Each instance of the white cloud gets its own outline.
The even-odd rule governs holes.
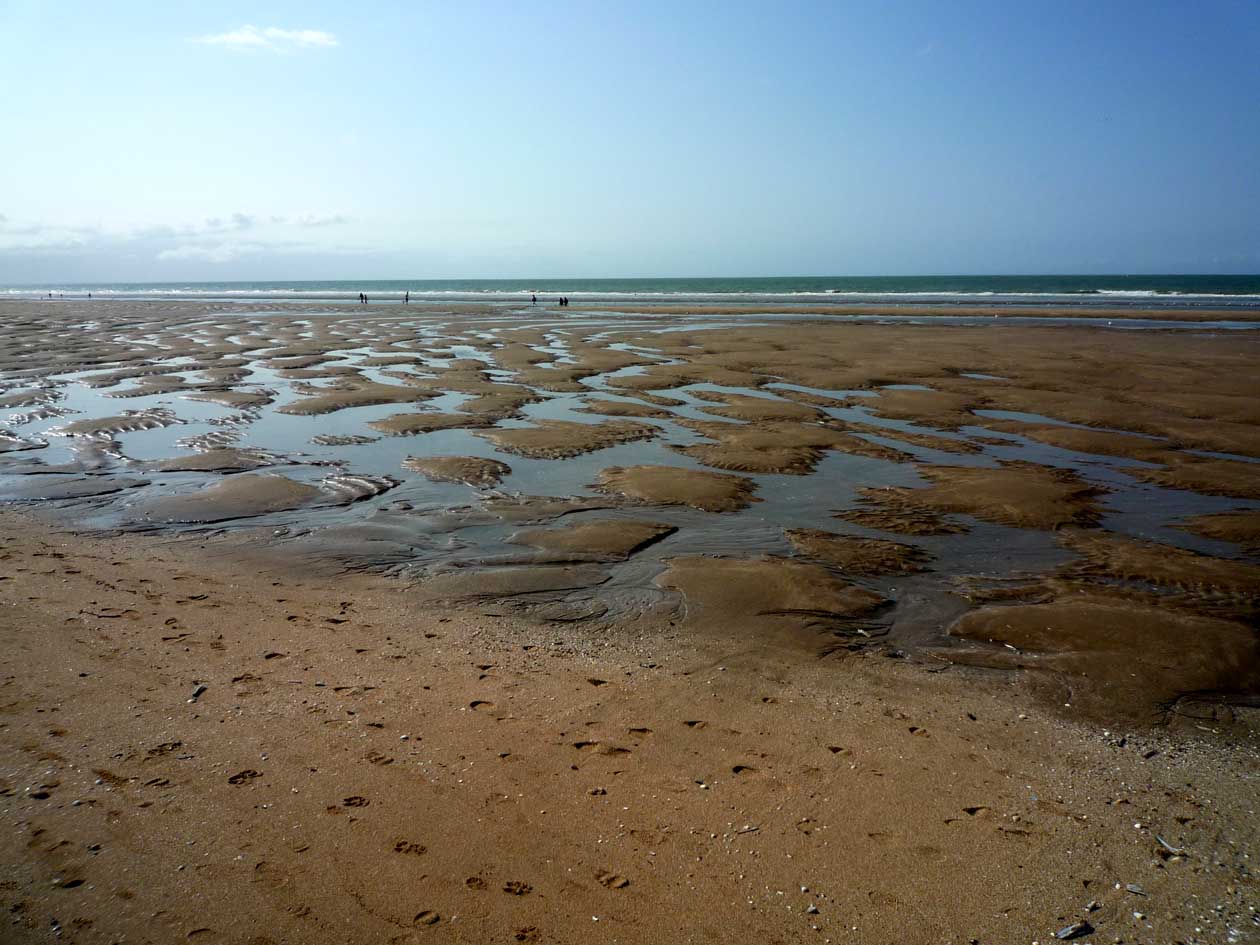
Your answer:
[[[306,227],[322,227],[348,224],[350,220],[347,216],[340,214],[321,216],[310,214],[295,218],[292,222],[299,226]]]
[[[247,24],[235,30],[219,34],[210,34],[197,37],[194,41],[205,44],[241,51],[285,52],[308,48],[330,48],[338,45],[337,37],[331,33],[319,30],[303,29],[290,30],[273,27],[262,28]]]
[[[230,230],[242,230],[251,228],[256,222],[255,218],[251,215],[239,212],[235,212],[226,220],[218,217],[208,218],[204,221],[205,229],[209,231]]]
[[[178,260],[184,261],[191,260],[218,263],[228,262],[245,253],[257,251],[259,247],[240,244],[221,243],[212,245],[201,245],[187,244],[163,250],[156,255],[156,259],[165,261]]]
[[[137,265],[144,259],[157,268],[146,270],[148,278],[162,278],[171,272],[228,271],[232,264],[256,264],[269,258],[332,257],[361,254],[370,251],[357,240],[340,235],[353,220],[342,214],[325,212],[279,215],[238,211],[200,219],[196,222],[178,222],[89,225],[16,220],[6,214],[0,220],[0,280],[17,279],[20,274],[41,271],[40,266],[62,272],[67,266],[102,267],[101,271]]]
[[[85,241],[89,243],[118,243],[151,244],[164,251],[191,245],[202,246],[224,244],[233,236],[249,231],[258,235],[250,245],[259,245],[258,239],[273,244],[282,239],[281,234],[309,229],[318,229],[350,225],[353,219],[341,213],[309,212],[296,215],[267,215],[237,211],[219,216],[206,217],[197,222],[168,222],[105,226],[64,223],[58,224],[19,220],[0,213],[0,251],[18,248],[30,249],[36,246],[62,244],[69,240]]]
[[[53,239],[57,233],[71,232],[77,234],[86,233],[93,228],[81,227],[52,227],[36,222],[19,222],[0,213],[0,245],[18,237],[30,237],[42,234]]]

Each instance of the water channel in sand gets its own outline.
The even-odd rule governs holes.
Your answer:
[[[768,560],[766,615],[791,617],[859,646],[878,638],[895,648],[955,644],[944,634],[954,620],[1004,587],[1037,586],[1080,560],[1060,532],[1084,527],[1226,560],[1250,560],[1240,545],[1178,526],[1205,516],[1260,510],[1260,454],[1246,392],[1207,391],[1202,402],[1150,405],[1141,385],[1124,393],[1132,408],[1093,415],[1090,396],[1116,404],[1108,391],[1084,392],[1071,376],[1086,351],[1100,354],[1089,380],[1106,384],[1107,347],[1127,343],[1112,359],[1170,358],[1167,338],[1201,349],[1206,372],[1229,355],[1216,333],[1253,325],[1125,321],[1123,336],[1079,321],[952,318],[814,319],[576,314],[569,318],[462,314],[219,311],[205,305],[157,303],[44,306],[11,304],[0,361],[0,500],[29,503],[91,530],[239,530],[315,569],[365,568],[393,571],[439,599],[474,600],[551,620],[618,620],[714,607],[714,593],[689,577],[696,555]],[[824,593],[814,601],[779,559],[820,560],[790,529],[914,546],[927,565],[912,574],[823,564],[820,573],[877,594],[883,605],[835,612]],[[443,457],[502,463],[475,485],[424,472],[426,460]],[[1059,429],[1086,431],[1088,451],[1051,442]],[[607,536],[646,528],[652,540],[622,548]],[[1254,592],[1229,615],[1253,620]],[[1206,405],[1219,422],[1204,434],[1196,431]],[[577,532],[540,542],[537,526]],[[735,497],[723,504],[695,498],[714,489]],[[1176,477],[1194,474],[1212,487],[1185,488]],[[690,470],[684,480],[640,466]],[[1090,587],[1124,583],[1108,572]]]

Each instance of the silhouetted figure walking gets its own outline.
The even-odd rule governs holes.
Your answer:
[[[404,303],[405,304],[409,304],[409,292],[408,290],[405,294]]]

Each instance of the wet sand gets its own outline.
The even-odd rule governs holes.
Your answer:
[[[573,312],[288,310],[212,303],[0,303],[0,483],[5,659],[6,904],[20,941],[466,941],[766,941],[1042,941],[1077,920],[1098,929],[1081,940],[1213,942],[1253,934],[1258,708],[1260,424],[1255,382],[1260,339],[1251,332],[994,325],[880,324]]]
[[[584,310],[638,314],[691,315],[699,311],[709,315],[763,315],[769,312],[788,315],[855,316],[871,317],[899,315],[920,318],[980,317],[989,318],[1096,318],[1118,320],[1187,321],[1260,321],[1260,314],[1253,310],[1241,309],[1143,309],[1135,307],[1111,308],[1106,307],[1040,306],[931,305],[911,304],[891,307],[881,303],[862,304],[804,305],[791,303],[756,306],[719,303],[711,305],[683,307],[665,304],[643,305],[621,303],[589,306]]]

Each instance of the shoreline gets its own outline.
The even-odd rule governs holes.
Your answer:
[[[1248,308],[1155,307],[1113,307],[1051,303],[1044,305],[1015,304],[1005,305],[886,302],[821,304],[815,303],[769,302],[760,305],[702,301],[648,303],[603,301],[587,303],[579,299],[577,305],[563,309],[549,299],[530,306],[528,300],[471,299],[458,300],[414,298],[406,305],[401,299],[373,301],[365,306],[348,299],[288,298],[178,298],[120,297],[92,299],[0,298],[0,305],[20,304],[104,306],[109,305],[222,306],[255,312],[278,306],[285,310],[300,306],[320,306],[315,315],[327,313],[376,315],[385,312],[410,312],[433,315],[435,309],[453,313],[518,314],[561,314],[572,317],[590,313],[673,316],[815,316],[1008,318],[1103,319],[1212,322],[1217,321],[1260,322],[1260,304]]]

